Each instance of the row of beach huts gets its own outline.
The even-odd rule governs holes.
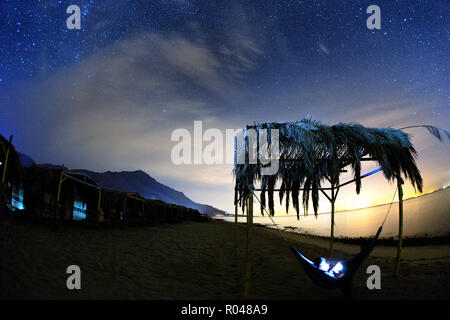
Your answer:
[[[156,200],[146,199],[136,193],[105,189],[85,173],[71,170],[61,167],[53,167],[33,165],[28,167],[22,167],[20,155],[15,149],[12,143],[12,136],[8,141],[0,134],[0,175],[1,179],[0,194],[0,217],[6,217],[10,215],[18,215],[35,219],[59,222],[64,221],[76,221],[94,225],[106,223],[115,224],[127,224],[132,223],[150,225],[181,222],[187,220],[202,221],[207,218],[196,210]]]

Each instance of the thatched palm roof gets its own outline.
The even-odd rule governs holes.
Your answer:
[[[276,157],[280,159],[278,172],[272,176],[261,176],[260,171],[262,164],[236,164],[234,170],[236,180],[237,198],[242,206],[256,184],[260,183],[262,191],[261,195],[262,211],[265,206],[265,193],[268,192],[270,213],[274,215],[273,192],[274,187],[277,182],[281,183],[279,191],[281,201],[285,200],[287,211],[291,198],[298,215],[299,211],[299,191],[304,188],[302,201],[306,214],[308,210],[308,202],[311,197],[315,214],[318,212],[319,190],[326,180],[334,186],[339,185],[340,171],[347,166],[351,166],[355,180],[356,192],[360,193],[361,183],[361,158],[365,156],[370,158],[378,163],[385,177],[389,180],[407,178],[421,193],[422,189],[422,178],[415,161],[416,157],[416,152],[410,140],[410,136],[401,130],[389,128],[368,128],[356,123],[341,123],[334,125],[326,125],[318,121],[307,118],[297,122],[269,122],[256,124],[246,128],[255,130],[259,136],[261,129],[267,129],[270,143],[270,129],[279,129],[279,153]],[[248,144],[240,150],[248,151]]]

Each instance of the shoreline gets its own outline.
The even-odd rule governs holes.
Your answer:
[[[447,239],[449,242],[443,243],[433,243],[429,242],[425,244],[403,245],[402,248],[402,261],[430,260],[441,259],[450,261],[450,240],[448,236]],[[329,238],[322,237],[318,236],[304,235],[295,232],[287,231],[283,231],[287,239],[295,243],[300,243],[304,245],[308,245],[318,247],[322,249],[329,249]],[[361,244],[369,239],[364,238],[356,239],[356,238],[346,242],[345,239],[335,239],[334,244],[334,248],[335,252],[339,252],[345,255],[353,255],[359,253]],[[379,258],[390,258],[395,259],[397,252],[397,244],[396,240],[390,240],[395,242],[391,244],[386,244],[379,240],[371,254],[371,256]],[[263,225],[254,225],[257,229],[269,232],[279,237],[278,232],[275,228],[267,227]],[[405,243],[405,239],[403,239],[403,243]]]
[[[430,245],[445,245],[450,244],[450,233],[449,235],[432,237],[423,236],[403,237],[403,247],[429,246]],[[280,229],[284,234],[289,233],[301,236],[325,241],[329,241],[329,237],[322,236],[305,233],[295,232],[296,228],[292,227],[285,227]],[[338,243],[353,244],[359,244],[364,241],[367,241],[371,239],[371,237],[335,237],[334,241]],[[386,238],[382,238],[377,241],[378,245],[387,246],[397,246],[398,239],[395,237],[390,237]],[[254,223],[253,226],[255,227],[271,229],[276,231],[277,229],[272,226],[258,223]],[[226,219],[219,218],[214,217],[213,220],[218,221],[229,223],[236,223],[224,220]],[[243,225],[247,224],[244,222],[238,222],[238,224]]]

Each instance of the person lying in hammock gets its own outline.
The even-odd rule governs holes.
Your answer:
[[[336,262],[333,265],[331,261],[327,261],[324,257],[320,257],[313,260],[314,265],[321,270],[333,276],[337,279],[341,278],[344,274],[344,263],[340,262]]]

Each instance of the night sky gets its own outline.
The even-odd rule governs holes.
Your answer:
[[[174,143],[170,139],[171,132],[177,128],[192,129],[194,120],[202,120],[205,128],[241,128],[256,121],[294,121],[309,115],[326,123],[357,122],[369,126],[398,128],[409,125],[426,124],[449,128],[450,117],[449,54],[449,0],[417,1],[372,0],[368,1],[203,1],[174,0],[132,1],[116,0],[24,1],[0,0],[0,133],[6,136],[13,134],[16,147],[37,161],[101,171],[142,169],[163,183],[183,192],[193,200],[232,211],[233,191],[232,165],[175,166],[169,158]],[[441,144],[422,130],[410,130],[418,153],[426,192],[450,184],[449,144]],[[355,200],[353,188],[346,191],[338,204],[338,209],[375,204],[391,200],[393,188],[381,175],[363,181],[363,193]],[[82,13],[81,30],[68,30],[66,7],[79,4]],[[374,3],[381,8],[381,30],[368,30],[366,8]],[[414,191],[407,189],[406,195],[412,196]]]

